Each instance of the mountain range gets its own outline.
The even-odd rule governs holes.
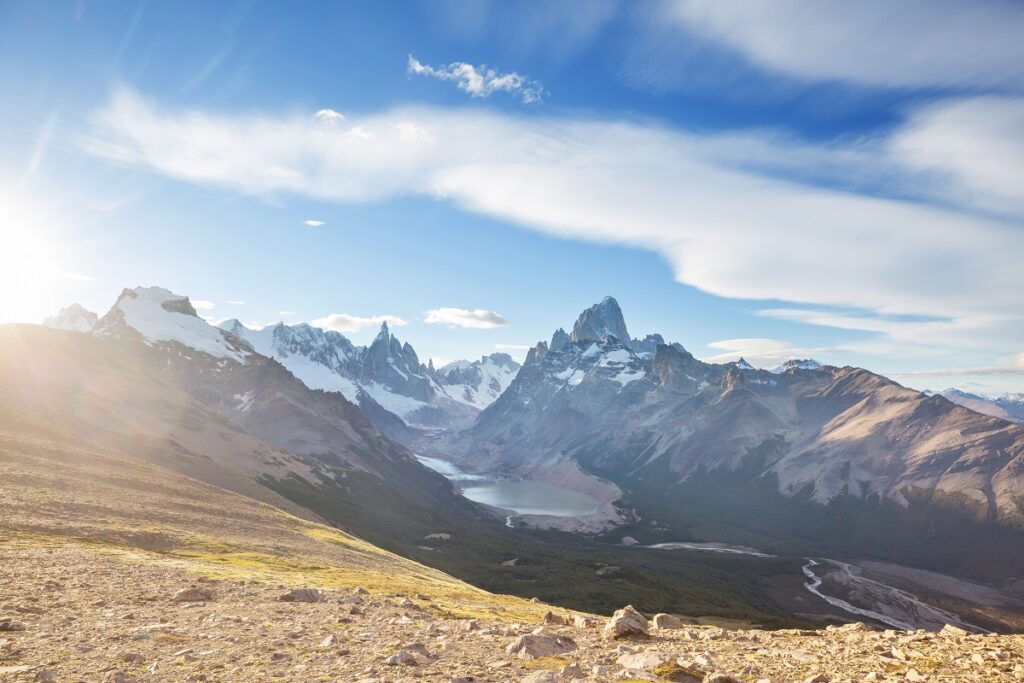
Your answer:
[[[370,345],[358,347],[341,334],[298,323],[253,330],[231,320],[214,327],[199,317],[188,299],[157,287],[125,289],[109,312],[97,319],[75,306],[47,322],[60,330],[20,327],[7,340],[24,354],[43,354],[52,368],[42,376],[7,367],[3,386],[21,419],[65,425],[94,445],[133,451],[151,462],[310,518],[327,520],[386,547],[482,583],[494,579],[482,556],[526,555],[554,542],[564,550],[545,562],[572,576],[584,554],[620,552],[601,543],[629,537],[642,543],[685,540],[742,543],[785,556],[824,554],[894,561],[987,581],[1012,581],[1024,560],[1022,494],[1024,487],[1024,428],[1003,418],[982,414],[939,395],[925,395],[861,368],[831,366],[800,358],[765,371],[742,361],[708,364],[659,334],[631,337],[618,303],[610,296],[582,312],[573,326],[530,348],[521,367],[502,353],[434,368],[383,327]],[[501,516],[464,498],[453,483],[422,466],[413,451],[488,477],[526,479],[585,493],[604,503],[580,536],[524,536],[500,523]],[[464,542],[442,549],[424,538],[451,536],[455,529]],[[519,522],[544,526],[546,521],[525,516]]]

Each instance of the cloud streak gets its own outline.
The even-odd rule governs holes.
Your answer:
[[[310,324],[316,327],[341,333],[356,332],[368,327],[376,327],[386,322],[390,326],[396,327],[408,325],[406,321],[399,317],[390,315],[363,317],[340,313],[333,313],[326,316],[312,320]]]
[[[541,84],[515,72],[501,73],[485,66],[476,66],[463,62],[455,62],[437,68],[422,64],[411,55],[407,59],[407,70],[409,74],[436,78],[445,81],[455,82],[457,87],[471,96],[485,98],[496,92],[505,92],[518,97],[525,103],[529,104],[542,102],[544,90]]]
[[[190,111],[167,111],[127,90],[120,90],[96,115],[89,150],[118,163],[148,168],[171,177],[252,194],[292,193],[337,202],[366,202],[413,194],[447,201],[459,208],[562,237],[642,248],[657,252],[671,265],[678,281],[723,297],[785,301],[867,311],[858,321],[831,319],[883,334],[923,335],[959,330],[992,343],[1011,339],[1024,309],[1024,234],[1020,218],[985,216],[969,204],[943,208],[930,194],[932,183],[917,184],[921,167],[905,168],[882,139],[871,145],[813,145],[767,133],[702,136],[645,123],[552,117],[526,119],[462,109],[400,108],[328,128],[304,117],[219,115]],[[893,178],[919,200],[885,198],[858,189],[861,177]],[[794,176],[815,178],[820,173],[856,176],[840,190],[797,181]],[[926,326],[885,322],[892,315],[927,316],[946,323]],[[913,118],[895,136],[913,133],[917,124]],[[1021,173],[1010,156],[1004,162]]]
[[[478,309],[470,310],[457,308],[445,307],[427,311],[424,319],[427,324],[438,324],[471,329],[490,329],[504,327],[509,324],[503,316],[493,311]]]
[[[736,3],[717,0],[675,0],[662,2],[656,20],[684,33],[683,43],[713,42],[726,47],[759,68],[809,81],[838,80],[873,86],[905,88],[953,87],[996,87],[1024,90],[1024,51],[1021,46],[1020,28],[1024,21],[1024,6],[1014,2],[977,3],[971,0],[904,0],[894,3],[883,0],[782,0]]]

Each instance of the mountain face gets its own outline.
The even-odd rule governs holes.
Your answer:
[[[437,371],[421,363],[413,347],[390,333],[385,322],[370,346],[356,346],[340,333],[320,329],[307,324],[287,325],[281,323],[258,330],[249,329],[234,319],[220,324],[221,329],[246,342],[261,354],[276,359],[311,388],[342,393],[346,398],[360,406],[385,432],[396,418],[404,425],[419,427],[460,427],[469,425],[480,410],[490,404],[510,382],[519,367],[505,354],[494,354],[472,363],[460,362]]]
[[[958,404],[980,413],[1012,421],[1024,425],[1024,393],[1009,393],[993,398],[952,388],[943,391],[939,394],[954,403]]]
[[[935,534],[962,525],[1007,528],[1024,528],[1024,429],[1004,420],[977,414],[938,396],[927,396],[860,368],[823,366],[807,361],[790,362],[773,372],[755,369],[743,361],[720,365],[700,361],[678,344],[656,344],[653,354],[636,352],[614,299],[607,299],[582,313],[568,341],[560,330],[550,341],[533,347],[512,385],[478,417],[470,431],[449,443],[476,468],[544,478],[558,463],[572,462],[591,475],[613,481],[624,493],[623,501],[644,516],[657,509],[679,521],[698,515],[731,520],[744,529],[763,524],[766,535],[804,532],[834,539],[838,533],[815,509],[845,510],[831,522],[863,530],[865,547],[886,533],[916,535],[918,522]],[[883,514],[892,520],[881,530],[859,526],[864,519]],[[973,529],[956,542],[981,542]],[[949,514],[952,520],[944,527],[935,517]]]
[[[508,388],[521,366],[506,353],[495,353],[482,357],[476,361],[455,361],[435,371],[434,376],[446,394],[454,400],[461,401],[482,410],[492,403]]]
[[[91,332],[99,317],[94,313],[75,303],[61,310],[57,315],[44,320],[43,325],[50,328],[82,332]]]

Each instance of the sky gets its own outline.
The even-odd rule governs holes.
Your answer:
[[[1024,51],[1024,4],[1010,1],[752,0],[500,2],[137,2],[74,0],[0,2],[0,322],[38,322],[74,301],[103,314],[125,286],[158,285],[188,296],[211,322],[236,317],[251,326],[304,321],[343,332],[358,344],[372,340],[381,322],[435,363],[505,351],[516,357],[608,294],[618,298],[633,336],[656,332],[714,363],[743,358],[765,368],[795,357],[869,368],[918,389],[962,388],[995,394],[1024,390]]]

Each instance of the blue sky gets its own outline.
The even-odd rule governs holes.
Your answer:
[[[366,343],[383,317],[426,358],[470,358],[502,349],[517,355],[608,293],[618,297],[634,336],[658,331],[702,357],[722,361],[742,355],[764,367],[798,356],[867,367],[919,388],[958,386],[997,393],[1024,388],[1024,246],[1024,6],[1010,2],[654,2],[474,3],[95,2],[0,2],[0,205],[6,207],[0,225],[0,320],[37,322],[73,300],[104,313],[123,287],[156,283],[205,303],[202,315],[255,323],[321,320]]]

